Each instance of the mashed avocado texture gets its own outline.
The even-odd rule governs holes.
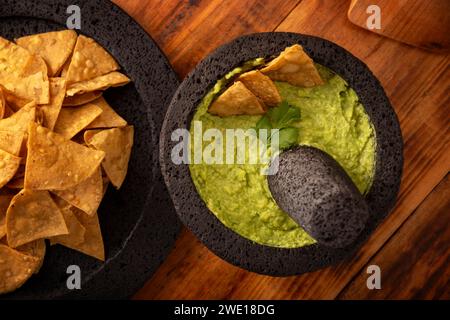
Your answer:
[[[361,193],[366,193],[370,187],[374,172],[375,156],[375,141],[374,130],[366,113],[356,94],[341,77],[318,64],[319,71],[326,84],[311,88],[300,88],[284,82],[275,82],[283,100],[301,110],[301,120],[294,125],[299,128],[298,144],[316,147],[330,154],[347,172]],[[316,241],[311,237],[283,211],[277,206],[270,192],[266,176],[261,174],[261,164],[205,164],[190,164],[191,176],[198,192],[208,207],[222,223],[242,236],[260,244],[286,248],[293,248],[312,244]],[[222,130],[230,128],[240,128],[245,129],[254,128],[261,116],[251,116],[245,115],[225,117],[220,117],[209,114],[207,110],[214,97],[223,87],[232,75],[242,72],[242,68],[236,68],[216,84],[214,88],[207,94],[199,105],[193,119],[202,122],[203,130],[214,128]],[[203,146],[193,144],[190,148],[203,148]],[[260,64],[256,59],[254,65]]]

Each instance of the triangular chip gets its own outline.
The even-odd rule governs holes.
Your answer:
[[[81,35],[77,39],[73,54],[66,77],[68,84],[92,79],[119,69],[119,66],[115,60],[105,49],[92,39]]]
[[[3,118],[5,115],[6,107],[6,103],[5,92],[4,94],[3,89],[0,85],[0,119],[4,119]]]
[[[72,206],[63,200],[56,198],[55,201],[58,205],[62,213],[69,231],[68,235],[62,235],[51,238],[50,241],[51,245],[59,243],[60,244],[71,248],[71,247],[80,245],[84,242],[85,238],[86,228],[79,222],[77,218],[74,214],[72,210]]]
[[[49,83],[48,79],[45,79],[44,74],[41,72],[29,75],[30,76],[18,77],[14,74],[0,75],[0,84],[1,84],[10,91],[16,96],[23,100],[35,101],[38,104],[45,104],[49,103]]]
[[[69,203],[74,206],[85,212],[86,214],[91,215],[95,214],[102,200],[103,194],[103,181],[102,177],[101,168],[98,168],[96,172],[95,171],[93,175],[83,182],[72,188],[67,189],[58,191],[58,190],[53,191],[54,195],[55,194]]]
[[[12,199],[10,207],[8,209],[6,217],[7,235],[8,245],[14,248],[38,239],[49,238],[57,235],[68,234],[68,230],[61,212],[52,199],[48,191],[37,191],[24,189]]]
[[[39,190],[62,190],[70,188],[84,181],[91,176],[97,170],[105,156],[104,152],[91,149],[66,139],[62,136],[32,122],[29,127],[28,150],[25,178],[25,188]]]
[[[98,217],[98,213],[91,216],[87,215],[83,212],[74,207],[71,207],[74,213],[80,223],[84,226],[86,230],[83,243],[79,245],[70,247],[73,249],[103,261],[105,260],[105,253],[103,240],[100,226]]]
[[[8,117],[8,110],[9,110],[11,114],[17,111],[23,107],[31,102],[31,100],[21,98],[17,96],[12,92],[4,87],[4,86],[0,85],[0,89],[3,93],[5,100],[6,103],[5,108],[5,113],[4,118]]]
[[[208,112],[212,114],[220,116],[243,115],[257,115],[265,113],[265,106],[241,81],[237,81],[223,92],[210,106]]]
[[[116,128],[99,131],[92,136],[91,137],[88,130],[84,138],[87,138],[86,143],[90,146],[94,147],[95,149],[104,151],[106,155],[102,165],[112,184],[118,189],[120,188],[126,176],[132,147],[133,146],[134,128],[133,126],[128,126],[123,128]]]
[[[54,128],[55,132],[60,134],[67,139],[71,139],[73,137],[82,130],[84,129],[100,115],[104,111],[99,107],[92,104],[87,104],[79,107],[67,108],[63,108],[60,112],[58,119]]]
[[[17,132],[27,132],[29,124],[35,120],[36,112],[35,103],[31,102],[22,108],[11,116],[7,118],[0,120],[0,130],[3,130]]]
[[[34,271],[35,272],[32,273],[37,274],[42,265],[43,264],[46,251],[46,246],[45,241],[44,239],[40,239],[28,243],[23,245],[16,248],[15,249],[20,252],[26,255],[33,257],[37,259],[37,266]]]
[[[0,189],[4,186],[13,178],[17,171],[20,165],[21,159],[21,158],[2,150],[0,150]]]
[[[267,106],[276,106],[281,103],[281,97],[275,85],[271,79],[267,76],[257,70],[253,70],[243,74],[239,76],[238,80],[242,82],[248,90],[249,89],[259,99]]]
[[[24,137],[24,132],[22,131],[12,131],[0,130],[0,149],[16,156],[19,156],[22,144]]]
[[[14,196],[12,193],[4,192],[5,191],[0,191],[0,239],[2,239],[6,234],[6,213],[11,201]]]
[[[43,123],[44,126],[51,130],[53,130],[59,115],[65,95],[65,88],[66,90],[65,80],[62,78],[50,78],[50,103],[45,105],[40,106],[40,110],[42,110],[44,116]]]
[[[33,59],[32,55],[25,49],[4,38],[0,37],[0,83],[3,84],[1,75],[10,74],[14,74],[19,77],[24,75],[26,73],[26,69],[30,64]]]
[[[115,87],[124,85],[130,82],[130,79],[126,76],[119,72],[115,71],[95,78],[93,79],[75,83],[69,86],[68,86],[66,94],[68,97],[89,92],[101,90],[105,90],[110,87]]]
[[[265,67],[260,71],[267,75],[273,80],[282,81],[287,82],[295,86],[306,87],[311,87],[324,84],[324,83],[312,59],[306,54],[301,46],[297,44],[288,47],[277,57],[273,60]]]
[[[30,60],[25,68],[23,73],[22,76],[28,76],[33,75],[39,73],[41,74],[44,81],[48,81],[48,75],[47,77],[48,70],[47,66],[45,62],[39,55],[34,55],[33,53]]]
[[[70,107],[83,105],[93,101],[101,97],[102,95],[102,91],[91,91],[93,92],[89,92],[82,94],[78,94],[71,97],[67,97],[64,99],[63,106],[66,107]]]
[[[13,249],[4,244],[0,244],[0,265],[0,294],[4,294],[13,291],[23,285],[33,274],[40,266],[40,261],[36,258]]]
[[[100,98],[90,103],[99,107],[104,111],[100,115],[100,116],[87,126],[86,129],[109,128],[119,127],[123,127],[127,125],[127,122],[114,111],[109,105],[104,98]]]
[[[23,37],[16,40],[16,43],[30,52],[41,56],[48,66],[48,74],[52,77],[58,73],[72,53],[76,42],[77,36],[76,32],[72,30],[63,30],[61,31],[57,31],[32,35]]]

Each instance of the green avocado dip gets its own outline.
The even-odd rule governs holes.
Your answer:
[[[316,65],[325,84],[311,88],[300,88],[284,82],[275,82],[282,99],[301,110],[301,119],[293,125],[299,129],[298,144],[312,146],[322,150],[334,157],[347,172],[361,193],[365,194],[370,188],[374,172],[376,143],[373,128],[367,115],[354,90],[349,87],[343,78],[322,66]],[[211,212],[226,226],[242,236],[257,243],[270,246],[286,248],[294,248],[312,244],[316,241],[310,236],[284,212],[278,207],[270,192],[266,175],[261,174],[262,164],[202,164],[190,164],[190,172],[197,191]],[[245,129],[254,128],[262,116],[243,115],[223,117],[215,116],[207,112],[209,106],[215,97],[225,86],[234,75],[241,73],[263,63],[262,58],[245,63],[242,67],[233,70],[222,79],[218,81],[214,87],[203,99],[197,109],[192,121],[202,121],[202,131],[212,128],[223,130],[230,128],[240,128]],[[191,150],[204,147],[192,143]],[[193,125],[189,130],[193,135]]]

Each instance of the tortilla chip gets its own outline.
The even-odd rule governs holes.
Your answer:
[[[7,239],[9,246],[14,248],[38,239],[48,238],[63,234],[68,234],[68,230],[61,212],[52,199],[48,191],[36,191],[24,189],[12,199],[10,206],[7,211],[6,219]]]
[[[92,39],[81,35],[78,36],[71,61],[66,78],[68,84],[92,79],[119,69],[119,66],[113,57],[101,46]]]
[[[14,74],[0,75],[0,84],[1,84],[10,91],[16,96],[23,100],[35,101],[38,104],[45,104],[49,103],[49,83],[48,79],[45,79],[43,72],[39,72],[28,76],[18,77]]]
[[[100,98],[100,99],[93,101],[91,104],[95,105],[101,108],[103,111],[100,116],[87,126],[86,129],[108,128],[121,127],[125,127],[128,123],[114,111],[109,105],[104,98]]]
[[[5,107],[5,113],[4,117],[8,117],[8,110],[10,111],[10,114],[16,112],[23,107],[31,102],[31,100],[21,98],[17,96],[12,92],[5,88],[4,86],[0,85],[0,88],[3,92],[6,104]]]
[[[0,150],[0,189],[4,186],[13,178],[17,171],[20,165],[21,158],[2,150]]]
[[[25,164],[21,164],[18,169],[16,173],[12,179],[7,183],[6,187],[10,189],[20,189],[20,190],[24,188]]]
[[[241,81],[237,81],[223,92],[210,106],[208,112],[212,114],[220,116],[243,115],[245,114],[250,115],[257,115],[265,113],[265,106]]]
[[[257,70],[253,70],[245,73],[239,76],[238,80],[242,82],[248,90],[249,89],[259,99],[267,106],[276,106],[281,103],[282,100],[277,88],[271,79],[267,76]]]
[[[7,118],[0,120],[0,130],[18,132],[27,132],[29,124],[35,120],[36,112],[35,103],[31,102],[15,113],[11,116]]]
[[[71,62],[72,56],[69,57],[69,58],[64,64],[61,69],[60,73],[60,77],[67,78],[67,73]]]
[[[45,240],[43,239],[38,239],[40,240],[33,241],[23,245],[16,248],[16,250],[26,255],[33,257],[37,259],[37,266],[34,271],[33,273],[36,274],[38,273],[43,264],[46,251],[46,247]]]
[[[97,170],[105,156],[104,152],[91,149],[66,139],[62,136],[32,122],[29,127],[28,148],[28,153],[26,165],[25,182],[25,188],[39,190],[63,190],[73,187],[89,178]]]
[[[15,290],[23,285],[33,274],[39,267],[39,262],[37,258],[24,254],[3,244],[0,244],[0,261],[3,261],[0,264],[0,294],[4,294]]]
[[[91,137],[91,133],[88,131],[84,138],[87,138],[86,143],[98,150],[104,151],[106,155],[102,165],[108,177],[114,186],[119,189],[124,181],[127,173],[131,150],[133,145],[134,129],[133,125],[121,128],[116,128],[104,130],[98,130]]]
[[[58,191],[59,190],[51,191],[55,194],[66,201],[70,204],[78,208],[84,212],[89,215],[93,215],[96,213],[99,206],[102,200],[103,194],[103,181],[102,177],[101,168],[99,167],[93,175],[83,182],[72,188]]]
[[[81,245],[85,239],[86,229],[78,220],[74,214],[72,210],[72,206],[63,200],[56,197],[55,201],[58,205],[62,213],[69,231],[68,235],[62,235],[50,238],[51,245],[60,244],[69,247]]]
[[[295,86],[306,87],[312,87],[320,85],[324,83],[312,59],[306,54],[301,46],[296,43],[295,45],[288,47],[276,58],[269,63],[260,71],[274,80],[287,82]]]
[[[122,86],[130,82],[129,78],[119,72],[115,71],[95,78],[93,79],[75,83],[70,85],[67,90],[66,94],[68,97],[89,92],[101,90],[106,90],[107,88],[114,87]]]
[[[93,92],[89,92],[82,94],[78,94],[71,97],[67,97],[65,98],[63,103],[63,107],[70,107],[83,105],[93,101],[101,97],[102,95],[102,91],[91,91]]]
[[[32,56],[27,50],[15,44],[4,38],[0,37],[0,83],[3,84],[1,75],[9,74],[13,74],[19,77],[24,75],[26,73],[26,69],[34,58]]]
[[[104,245],[99,222],[98,213],[91,216],[86,215],[85,213],[74,207],[72,207],[73,212],[82,225],[86,228],[85,239],[83,243],[79,245],[69,247],[71,248],[98,259],[104,262],[105,258],[105,254]]]
[[[16,156],[19,156],[23,140],[24,140],[24,135],[25,133],[21,131],[12,131],[0,130],[0,149]]]
[[[3,118],[5,114],[6,106],[6,100],[5,95],[1,86],[0,87],[0,119],[4,119]]]
[[[55,132],[60,134],[67,139],[71,139],[73,137],[82,130],[84,129],[92,122],[103,112],[101,108],[92,104],[88,104],[80,107],[67,108],[63,108],[60,112],[58,119],[54,128]]]
[[[64,30],[59,31],[37,34],[23,37],[16,40],[16,43],[20,46],[26,49],[33,54],[36,54],[42,57],[48,67],[48,75],[52,77],[57,74],[71,55],[75,45],[77,37],[77,33],[72,30]]]
[[[50,78],[50,104],[40,106],[40,110],[42,110],[44,118],[43,119],[43,126],[47,127],[48,129],[53,130],[58,118],[62,105],[65,95],[65,88],[66,90],[65,80],[62,78]]]
[[[46,64],[44,60],[38,55],[36,55],[32,54],[30,61],[28,63],[25,68],[22,76],[28,76],[33,75],[40,72],[44,81],[48,80],[48,69]]]
[[[6,213],[11,201],[14,196],[12,193],[9,193],[0,191],[0,239],[2,239],[6,234]]]

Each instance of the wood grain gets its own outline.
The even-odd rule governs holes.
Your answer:
[[[137,1],[115,0],[121,6],[141,23],[166,53],[181,78],[192,69],[198,61],[216,47],[241,34],[259,31],[288,31],[316,35],[339,44],[364,61],[380,80],[399,117],[405,143],[405,166],[399,199],[393,211],[354,257],[339,265],[297,277],[276,278],[254,274],[230,265],[214,255],[197,240],[189,231],[184,230],[169,258],[134,298],[143,299],[293,299],[346,297],[346,293],[366,265],[404,224],[414,211],[447,174],[450,162],[449,133],[449,93],[450,82],[449,55],[432,53],[391,40],[357,27],[347,19],[346,14],[350,2],[346,0],[260,1],[222,1],[199,1],[191,2],[172,0],[163,1],[145,0]],[[418,293],[410,290],[406,293],[410,297]],[[437,287],[428,289],[430,296]]]
[[[450,299],[450,293],[450,209],[450,180],[448,175],[444,179],[407,220],[402,227],[369,262],[345,290],[339,295],[338,299],[403,299],[407,298],[422,299]],[[365,271],[368,265],[378,265],[381,270],[381,290],[369,290],[365,284],[368,276]]]
[[[151,1],[141,0],[115,0],[114,2],[120,6],[138,21],[155,40],[168,57],[177,73],[183,78],[203,58],[212,50],[240,35],[248,33],[265,31],[274,29],[301,0],[225,0],[192,0],[188,1],[168,0]]]
[[[381,29],[373,29],[372,31],[393,39],[426,49],[436,51],[446,51],[450,50],[450,1],[442,0],[429,0],[425,1],[419,0],[353,0],[348,13],[348,17],[351,22],[363,28],[368,29],[366,21],[369,15],[366,11],[369,5],[378,5],[381,12]]]

